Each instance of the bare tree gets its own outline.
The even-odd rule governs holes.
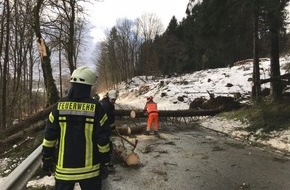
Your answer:
[[[140,32],[141,36],[145,42],[149,41],[153,41],[156,36],[161,34],[164,30],[163,25],[160,18],[157,17],[156,14],[150,13],[146,13],[140,16],[142,17],[138,18],[137,19],[137,25],[138,29]]]
[[[122,71],[122,76],[119,78],[123,81],[126,81],[134,76],[135,67],[137,60],[135,54],[137,54],[140,47],[141,39],[139,35],[138,30],[136,30],[136,23],[130,20],[126,19],[120,19],[122,20],[118,20],[116,28],[117,28],[118,35],[118,39],[117,44],[119,53],[118,54],[118,62]]]
[[[261,85],[257,82],[260,81],[260,77],[259,58],[259,40],[258,33],[259,25],[258,27],[259,21],[258,23],[259,13],[259,5],[257,0],[254,0],[253,3],[253,78],[252,95],[252,99],[257,102],[259,102],[261,93]]]
[[[97,91],[102,91],[108,88],[109,84],[108,68],[109,63],[107,62],[109,61],[107,51],[107,47],[105,42],[103,42],[101,43],[96,45],[96,49],[95,50],[98,55],[97,59],[96,59],[98,78],[98,86]],[[96,51],[100,50],[99,51],[99,52]]]
[[[84,8],[82,7],[80,2],[84,2],[88,3],[90,1],[80,0],[59,0],[61,1],[49,0],[49,4],[52,8],[58,10],[53,14],[57,15],[55,19],[51,18],[52,23],[54,32],[49,34],[57,40],[55,41],[62,43],[62,48],[64,48],[64,54],[67,60],[68,67],[71,74],[76,67],[77,63],[78,54],[80,50],[80,45],[82,44],[86,22],[84,15]],[[58,40],[58,36],[57,36],[52,33],[58,33],[62,32],[62,38]]]
[[[56,102],[57,102],[59,98],[57,90],[52,74],[50,55],[51,53],[42,36],[40,26],[40,15],[39,15],[43,1],[44,0],[37,0],[37,4],[34,8],[34,29],[37,39],[37,43],[39,48],[39,52],[41,57],[41,64],[43,72],[43,76],[46,90],[47,90],[47,106],[52,105]]]
[[[41,100],[32,97],[33,93],[32,91],[33,77],[33,63],[35,63],[36,57],[33,51],[33,33],[31,19],[32,2],[28,0],[16,0],[12,1],[3,1],[6,3],[0,5],[1,16],[0,18],[1,22],[0,37],[0,72],[1,70],[0,79],[1,83],[0,85],[1,99],[0,103],[1,111],[1,127],[10,126],[15,119],[21,119],[33,110],[33,106],[32,102],[37,102],[34,100]]]
[[[0,57],[2,57],[3,49],[4,33],[4,32],[5,15],[3,14],[5,14],[4,7],[5,9],[5,4],[3,3],[1,3],[0,6],[0,14],[1,12],[0,17],[1,26],[0,29]],[[2,65],[2,61],[0,58],[0,79],[2,78],[3,72]],[[2,85],[2,83],[0,83],[0,88]],[[0,89],[2,89],[1,87]]]
[[[157,61],[155,58],[154,54],[151,50],[153,49],[151,48],[150,47],[155,37],[159,35],[163,32],[163,26],[161,20],[155,14],[151,14],[147,13],[148,14],[144,14],[139,18],[137,18],[137,25],[138,29],[140,32],[142,40],[141,56],[140,65],[141,66],[140,70],[141,70],[146,74],[146,78],[150,71],[154,72],[157,67]]]
[[[135,74],[136,67],[138,59],[138,54],[140,49],[141,40],[139,34],[137,29],[136,31],[136,22],[125,18],[117,20],[116,26],[111,29],[107,35],[106,39],[101,45],[99,57],[98,61],[99,79],[99,83],[103,84],[107,88],[112,88],[112,86],[122,81],[127,81],[132,78]]]
[[[9,1],[5,1],[6,3],[4,8],[6,15],[6,30],[5,45],[5,49],[3,67],[2,86],[2,116],[1,127],[4,128],[6,127],[6,120],[7,104],[6,100],[7,88],[7,81],[8,71],[9,53],[10,34],[10,3]]]
[[[272,79],[273,78],[280,76],[280,71],[279,52],[279,33],[281,29],[280,18],[279,19],[280,13],[279,15],[280,7],[280,2],[278,1],[272,0],[268,0],[268,7],[267,5],[268,11],[269,24],[270,36],[270,42],[271,46],[270,55],[271,75]],[[282,98],[282,89],[281,80],[275,80],[270,83],[271,85],[271,92],[272,100],[276,102],[276,101],[280,101]]]

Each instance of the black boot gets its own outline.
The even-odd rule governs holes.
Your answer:
[[[160,136],[159,135],[158,131],[154,131],[154,135],[156,136]]]
[[[150,135],[150,131],[146,131],[145,134],[146,135]]]

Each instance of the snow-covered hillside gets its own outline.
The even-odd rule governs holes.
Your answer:
[[[189,103],[197,97],[203,97],[207,99],[209,98],[207,91],[216,95],[228,96],[232,96],[237,93],[239,93],[244,97],[249,97],[251,92],[252,76],[253,66],[252,61],[248,60],[238,64],[232,67],[216,69],[209,69],[179,76],[167,77],[155,77],[149,76],[146,81],[145,76],[138,77],[134,77],[129,84],[122,83],[118,88],[120,95],[117,103],[125,106],[134,107],[142,109],[146,101],[146,97],[153,96],[158,105],[159,109],[164,110],[189,109]],[[261,79],[269,78],[270,72],[270,59],[262,59],[260,66]],[[290,63],[290,57],[280,58],[281,74],[285,74],[287,63]],[[261,85],[263,88],[269,87],[269,83]],[[183,97],[183,101],[178,100],[178,97]]]
[[[203,97],[209,100],[209,95],[207,92],[213,93],[217,96],[232,96],[236,93],[240,93],[242,97],[250,98],[251,91],[253,64],[251,60],[246,60],[235,64],[235,66],[226,68],[214,69],[205,70],[179,76],[159,78],[157,77],[148,77],[146,81],[145,76],[133,78],[131,83],[127,85],[124,82],[117,87],[120,93],[117,103],[124,107],[132,107],[142,109],[146,102],[146,97],[150,96],[154,96],[154,101],[158,103],[158,108],[161,110],[169,110],[188,109],[191,101],[198,97]],[[267,140],[256,139],[245,131],[240,129],[247,127],[246,124],[239,121],[229,121],[222,118],[210,117],[200,121],[201,125],[233,136],[242,137],[248,136],[250,140],[259,142],[281,150],[290,152],[290,130],[278,131],[274,131],[269,134],[269,139]],[[260,78],[265,79],[270,77],[270,59],[264,57],[260,62]],[[290,64],[290,56],[280,58],[280,71],[281,75],[286,74]],[[261,86],[262,88],[269,88],[271,84],[267,83]],[[184,101],[179,101],[177,97],[183,97]]]

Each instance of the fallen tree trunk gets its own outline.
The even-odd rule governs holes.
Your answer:
[[[121,116],[126,116],[130,117],[130,114],[131,110],[122,110],[116,109],[114,112],[115,116],[116,116],[119,117],[117,116],[123,117]]]
[[[20,148],[21,148],[21,146],[30,140],[35,140],[31,137],[27,137],[19,143],[16,144],[11,147],[12,146],[7,146],[4,144],[3,143],[1,147],[2,151],[1,149],[2,154],[0,156],[1,157],[5,156],[13,151],[15,151],[15,149]]]
[[[6,144],[11,144],[16,142],[20,140],[18,139],[23,139],[27,138],[27,137],[31,132],[36,131],[36,132],[41,130],[45,128],[45,123],[47,123],[43,120],[35,124],[31,125],[31,126],[19,131],[16,133],[12,135],[8,136],[0,141],[0,143],[1,145]]]
[[[146,125],[144,126],[145,125],[141,126],[140,125],[136,126],[129,126],[123,125],[125,126],[117,127],[117,129],[119,134],[122,135],[126,135],[137,134],[142,133],[145,128],[146,130]]]
[[[0,143],[7,143],[12,142],[20,138],[24,134],[29,132],[29,131],[41,128],[44,124],[43,123],[47,119],[50,112],[51,112],[53,105],[47,108],[16,124],[7,129],[2,131]],[[214,115],[221,112],[223,109],[200,110],[195,110],[189,109],[187,110],[169,110],[171,111],[161,110],[159,112],[159,117],[184,117],[201,116]],[[142,110],[115,110],[116,117],[121,116],[127,116],[133,118],[143,118],[147,117]],[[139,133],[143,131],[143,126],[137,126],[135,127],[121,127],[118,129],[121,135],[129,135],[133,133]],[[42,124],[37,125],[40,120]]]
[[[35,123],[36,123],[42,120],[46,120],[48,117],[50,112],[51,112],[54,105],[52,105],[27,118],[27,119],[21,121],[2,131],[1,134],[5,134],[5,137],[1,137],[1,139],[6,138],[6,137],[16,133],[21,130],[25,130]],[[130,116],[130,111],[132,110],[116,110],[116,116]]]
[[[222,112],[223,109],[219,108],[219,109],[200,110],[195,110],[191,109],[185,110],[167,110],[169,111],[163,110],[159,110],[159,117],[185,117],[202,116],[210,116],[215,115],[221,112]],[[144,114],[143,110],[132,110],[130,113],[130,117],[133,118],[143,118],[147,117],[147,114]]]
[[[114,145],[114,149],[113,147],[115,153],[129,166],[135,166],[139,164],[140,164],[140,159],[138,154],[131,150],[128,150],[124,148],[126,147],[119,145]]]
[[[289,73],[285,73],[287,74],[282,75],[269,78],[265,79],[261,79],[261,80],[255,83],[259,84],[262,84],[270,82],[279,81],[282,79],[289,79],[290,78],[290,74]]]
[[[25,131],[28,128],[32,125],[42,120],[46,120],[47,119],[49,114],[51,111],[53,106],[51,106],[35,114],[24,120],[19,122],[8,128],[2,131],[2,132],[0,133],[5,135],[3,138],[1,134],[1,139],[6,138],[11,135],[16,133],[21,130]]]
[[[24,130],[28,128],[35,123],[36,123],[42,120],[47,120],[48,116],[51,111],[53,106],[51,106],[47,108],[18,123],[2,131],[1,134],[5,134],[5,137],[1,137],[1,139],[5,138],[10,135],[15,133],[20,130],[24,129]],[[171,111],[161,110],[159,112],[159,117],[182,117],[199,116],[214,115],[222,111],[221,109],[203,110],[192,110],[188,109],[190,110],[169,110]],[[115,115],[116,117],[121,116],[127,116],[133,118],[143,118],[147,117],[142,110],[115,110]],[[136,130],[132,128],[131,130]]]

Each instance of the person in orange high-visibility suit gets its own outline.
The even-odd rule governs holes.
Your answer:
[[[154,135],[158,135],[158,124],[159,126],[158,119],[158,114],[157,103],[154,102],[152,96],[151,96],[147,98],[147,100],[146,104],[144,108],[144,111],[146,111],[148,115],[147,125],[146,132],[145,134],[148,135],[150,134],[150,130],[153,122],[154,124]]]

